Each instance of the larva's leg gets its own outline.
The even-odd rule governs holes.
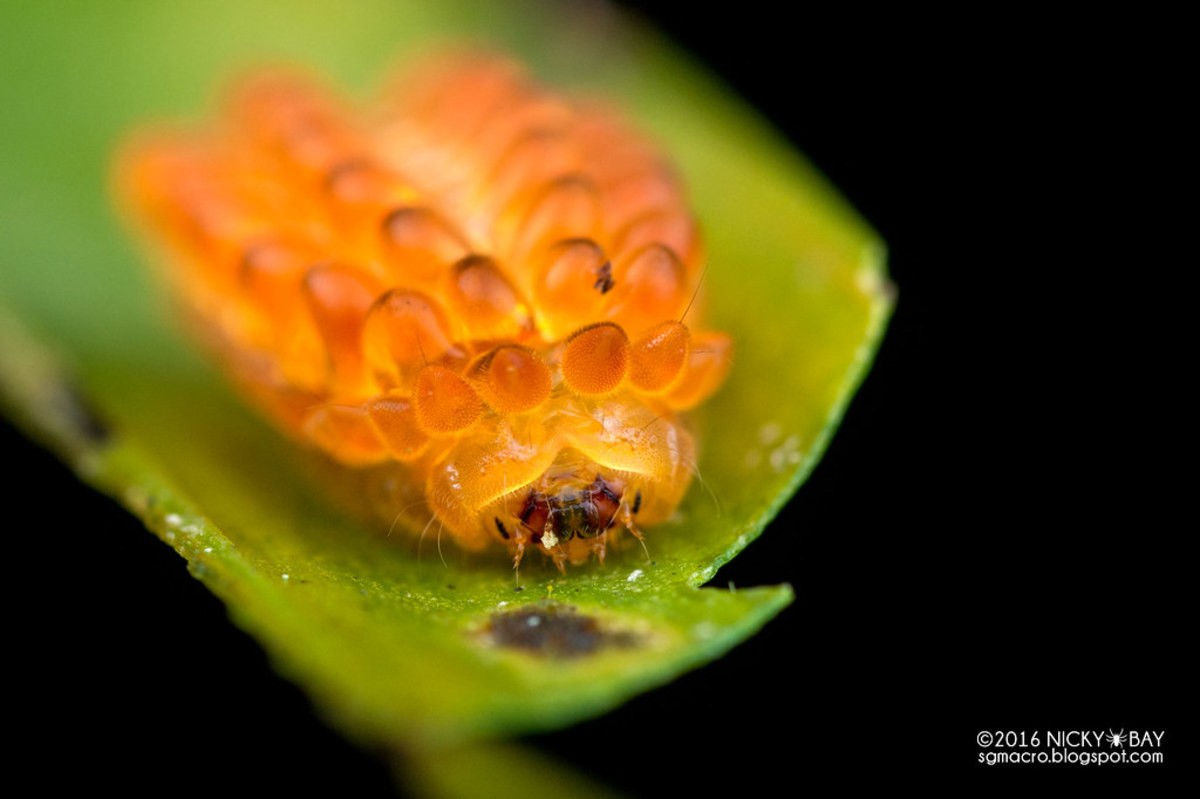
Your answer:
[[[589,545],[591,550],[590,554],[594,555],[599,563],[604,564],[606,553],[607,531],[605,534],[599,535],[589,541]]]
[[[568,559],[567,547],[561,545],[553,547],[550,551],[550,555],[561,574],[566,574],[565,565]]]
[[[519,572],[519,567],[524,555],[525,547],[524,541],[519,539],[516,544],[516,549],[513,560],[513,565],[514,571]]]
[[[644,544],[644,537],[635,524],[633,514],[628,505],[622,503],[621,508],[621,519],[623,524],[627,531]]]
[[[622,522],[626,530],[632,534],[640,543],[649,562],[650,557],[644,536],[637,527],[634,521],[633,513],[627,504],[622,503],[621,510],[621,516]]]

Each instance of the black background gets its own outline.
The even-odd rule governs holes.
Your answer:
[[[820,466],[767,534],[719,574],[718,585],[793,584],[797,601],[759,635],[721,660],[597,720],[530,741],[630,794],[794,791],[819,779],[849,784],[901,770],[924,780],[1158,779],[1177,775],[1193,762],[1184,710],[1184,642],[1195,637],[1194,614],[1185,613],[1183,539],[1196,529],[1185,511],[1194,472],[1176,378],[1193,364],[1178,353],[1192,254],[1173,250],[1162,204],[1178,170],[1167,141],[1174,61],[1170,21],[977,17],[881,18],[853,8],[847,19],[784,19],[753,4],[681,14],[647,3],[649,14],[773,121],[843,192],[887,241],[900,301],[877,360]],[[33,581],[10,601],[13,728],[44,785],[153,785],[162,773],[184,784],[387,795],[391,780],[380,762],[321,726],[298,690],[274,677],[256,645],[230,625],[219,602],[187,575],[182,561],[112,503],[83,488],[57,463],[4,427],[4,461],[23,465],[5,481],[13,505],[50,486],[32,523],[10,526],[9,561]],[[979,730],[1111,729],[1166,729],[1166,766],[1099,770],[977,766]]]

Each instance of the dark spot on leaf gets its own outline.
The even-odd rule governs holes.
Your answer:
[[[637,637],[632,632],[606,629],[595,617],[578,613],[575,607],[544,601],[512,611],[493,614],[485,631],[490,642],[495,646],[522,650],[540,656],[554,658],[570,658],[586,656],[609,647],[628,648],[637,644]]]
[[[74,435],[91,444],[102,444],[110,438],[110,430],[74,385],[64,382],[58,382],[48,396],[48,400],[51,406],[50,411],[54,417],[67,426]]]
[[[520,592],[524,590],[524,586],[518,585],[514,588],[515,593],[516,592]]]

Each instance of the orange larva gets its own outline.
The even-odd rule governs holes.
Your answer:
[[[603,557],[611,536],[665,520],[683,499],[694,469],[695,443],[680,414],[702,402],[724,379],[731,343],[725,334],[697,329],[699,311],[689,309],[699,281],[702,249],[680,185],[657,151],[610,113],[571,104],[536,88],[510,61],[479,55],[443,59],[407,78],[371,113],[355,113],[304,77],[272,72],[238,85],[218,126],[207,134],[144,137],[121,163],[121,185],[135,215],[163,248],[177,292],[238,384],[283,428],[350,468],[393,466],[418,483],[435,518],[461,546],[473,550],[498,542],[519,562],[527,549],[538,549],[560,566]]]

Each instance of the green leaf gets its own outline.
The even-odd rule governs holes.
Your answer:
[[[71,464],[83,479],[117,498],[188,560],[190,570],[225,602],[234,621],[258,638],[282,673],[299,683],[334,722],[360,740],[421,747],[559,726],[602,711],[719,655],[756,630],[792,599],[788,586],[732,591],[698,588],[758,534],[811,470],[873,354],[892,304],[880,242],[808,166],[747,110],[659,40],[620,19],[585,35],[555,6],[475,3],[313,2],[286,4],[226,2],[164,4],[25,4],[0,25],[0,300],[14,311],[0,318],[0,405]],[[579,85],[615,96],[665,143],[686,178],[707,233],[712,322],[734,336],[737,361],[727,385],[699,414],[702,486],[691,492],[676,520],[648,531],[651,561],[635,549],[562,576],[535,563],[521,570],[519,589],[506,558],[446,553],[445,565],[431,544],[419,558],[410,539],[388,539],[362,526],[314,488],[314,462],[249,412],[182,338],[109,208],[106,171],[116,141],[147,118],[203,114],[219,82],[245,65],[285,59],[305,63],[361,94],[379,82],[397,56],[433,40],[479,34],[521,55],[551,82]],[[527,644],[522,625],[552,631],[569,645]],[[72,363],[69,375],[29,329]]]

